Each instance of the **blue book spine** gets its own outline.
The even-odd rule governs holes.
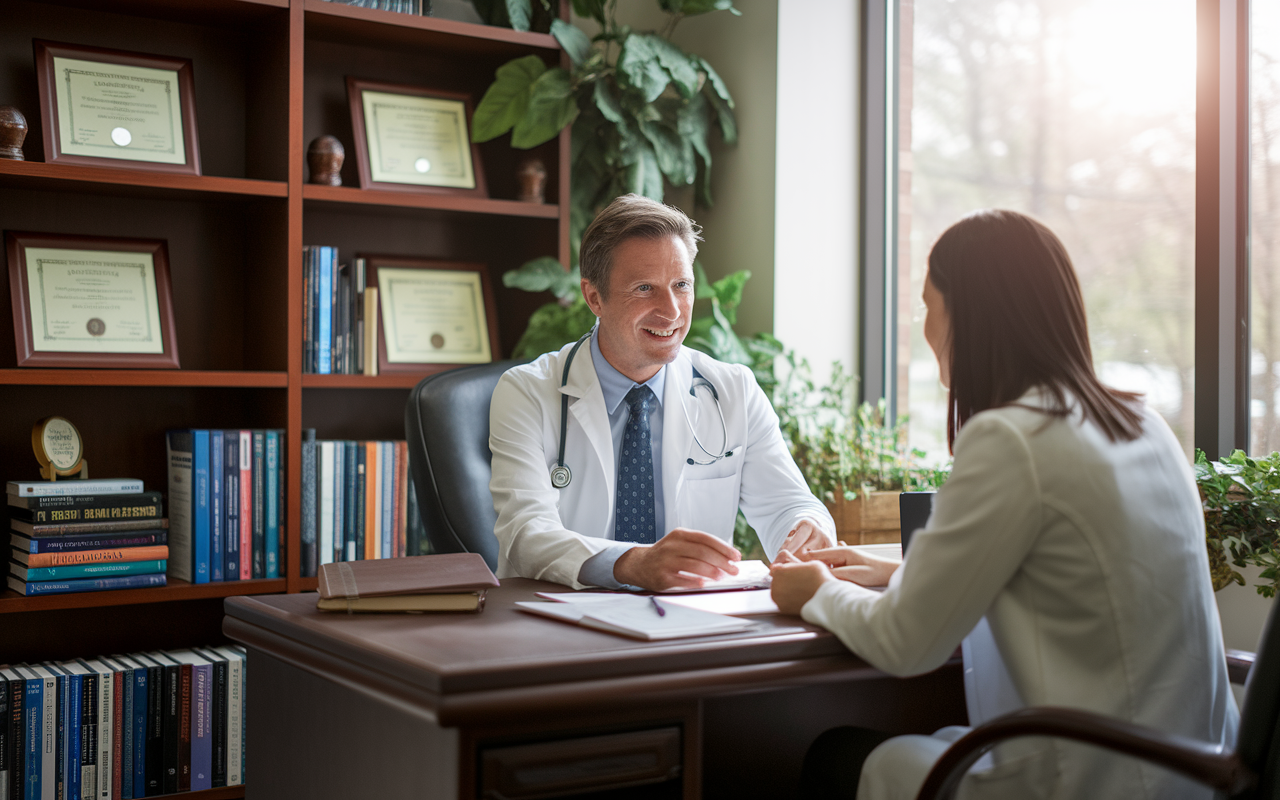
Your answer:
[[[379,477],[381,497],[380,505],[381,517],[381,552],[383,558],[391,558],[395,556],[393,532],[395,471],[394,444],[390,442],[380,442],[378,446],[379,452]]]
[[[25,596],[38,596],[42,595],[71,593],[165,586],[167,582],[165,574],[161,573],[129,576],[52,581],[23,582],[10,582],[10,588]]]
[[[225,559],[224,536],[224,518],[225,512],[223,495],[224,475],[223,460],[224,456],[222,430],[211,430],[209,434],[209,468],[210,548],[210,580],[214,582],[223,582]]]
[[[210,494],[209,481],[210,462],[209,457],[209,432],[205,430],[194,430],[193,465],[193,541],[194,583],[201,584],[210,582],[210,521],[209,498]]]
[[[37,568],[26,568],[26,581],[62,581],[75,579],[101,577],[113,577],[133,575],[145,575],[165,571],[167,566],[166,560],[149,560],[147,561],[96,563]]]
[[[266,578],[279,578],[280,506],[279,502],[280,492],[280,452],[279,433],[275,430],[267,430],[265,434],[266,438],[266,447],[265,538]]]
[[[330,269],[330,247],[321,247],[318,267],[319,281],[318,301],[319,319],[316,346],[317,356],[317,373],[322,374],[331,374],[331,353],[330,346],[332,322],[332,304],[330,300],[332,289],[332,275]]]
[[[224,581],[238,581],[240,574],[239,563],[239,539],[240,535],[239,522],[239,431],[224,431],[224,438],[224,527],[225,531],[224,538],[225,554]]]
[[[81,797],[81,759],[83,714],[82,709],[83,676],[78,674],[68,674],[64,681],[69,686],[65,695],[68,708],[66,744],[65,750],[66,778],[66,797],[75,800]]]
[[[43,738],[42,732],[43,698],[43,681],[39,678],[27,677],[24,708],[25,716],[25,800],[42,800],[41,745]]]
[[[134,695],[133,746],[134,756],[132,777],[126,773],[123,777],[127,780],[131,778],[133,787],[133,797],[138,798],[146,797],[146,775],[145,771],[147,724],[149,689],[148,684],[148,669],[138,668],[133,670]]]
[[[118,665],[124,667],[122,685],[124,696],[122,707],[121,778],[121,799],[126,800],[132,800],[134,796],[132,778],[133,772],[134,747],[133,730],[134,720],[133,705],[135,701],[134,682],[132,678],[132,669],[117,661]]]
[[[34,554],[75,552],[76,551],[163,545],[167,544],[167,531],[162,529],[147,531],[128,531],[80,536],[72,535],[54,538],[32,538],[17,534],[11,534],[11,544],[20,550]]]

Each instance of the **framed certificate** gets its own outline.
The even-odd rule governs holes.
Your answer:
[[[173,314],[167,247],[163,240],[130,239],[21,232],[5,232],[18,367],[147,368],[179,369]]]
[[[46,162],[115,167],[200,175],[200,167],[191,61],[184,59],[37,40],[34,46]]]
[[[348,77],[347,82],[360,184],[362,189],[382,189],[487,196],[478,147],[471,142],[469,131],[472,109],[468,95],[444,92],[418,87],[381,83]]]
[[[487,268],[482,264],[450,262],[405,257],[365,255],[368,286],[377,287],[380,322],[378,329],[378,373],[421,372],[431,365],[488,363],[499,358],[498,336],[494,303]]]

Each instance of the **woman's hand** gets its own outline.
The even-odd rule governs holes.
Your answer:
[[[771,569],[772,582],[771,587],[771,597],[782,613],[798,615],[801,609],[814,595],[823,583],[836,579],[826,565],[818,561],[802,562],[786,550],[780,552]]]
[[[848,546],[842,546],[806,551],[799,554],[798,559],[805,562],[820,562],[831,568],[832,575],[837,578],[865,586],[886,586],[892,575],[900,565],[900,561],[877,557]]]

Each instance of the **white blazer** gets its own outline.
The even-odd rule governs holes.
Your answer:
[[[498,577],[523,576],[583,588],[577,577],[584,561],[604,549],[613,535],[616,472],[612,437],[601,388],[587,345],[574,357],[566,385],[561,386],[564,364],[572,344],[504,373],[493,394],[491,409],[492,494],[498,517],[495,533],[499,542]],[[662,480],[665,511],[664,532],[680,527],[703,531],[731,543],[738,506],[758,533],[766,553],[773,559],[789,531],[804,517],[813,520],[834,539],[834,524],[824,505],[811,494],[782,437],[776,415],[747,367],[719,362],[697,351],[686,348],[668,365],[663,398]],[[559,448],[562,395],[570,399],[564,463],[572,470],[572,482],[563,491],[552,487],[549,474]],[[724,445],[720,419],[706,390],[690,393],[694,366],[718,392],[728,438]],[[689,465],[686,460],[706,461],[710,458],[695,445],[692,431],[713,454],[728,449],[733,454],[708,465]]]
[[[970,723],[975,724],[1019,707],[1049,705],[1083,709],[1229,748],[1234,744],[1239,715],[1229,686],[1220,626],[1209,576],[1202,509],[1187,458],[1166,424],[1157,414],[1144,410],[1144,433],[1132,442],[1113,442],[1076,412],[1064,419],[1012,405],[974,415],[956,439],[953,474],[937,495],[930,523],[913,538],[909,553],[883,595],[846,582],[826,583],[801,611],[805,619],[834,631],[853,652],[896,676],[918,674],[939,667],[972,630],[965,648]],[[998,747],[984,770],[982,762],[964,779],[961,798],[1209,798],[1211,792],[1143,762],[1057,739],[1023,738]],[[888,740],[867,759],[858,798],[914,798],[930,766],[964,729],[945,729],[932,736],[906,736]],[[1045,397],[1035,389],[1018,402],[1044,408]]]

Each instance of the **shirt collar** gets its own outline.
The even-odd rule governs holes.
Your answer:
[[[599,325],[592,330],[591,343],[592,359],[603,394],[607,414],[612,415],[629,391],[638,384],[618,371],[602,354],[598,341]],[[643,384],[652,390],[661,408],[665,380],[666,364],[662,366],[655,375]]]

